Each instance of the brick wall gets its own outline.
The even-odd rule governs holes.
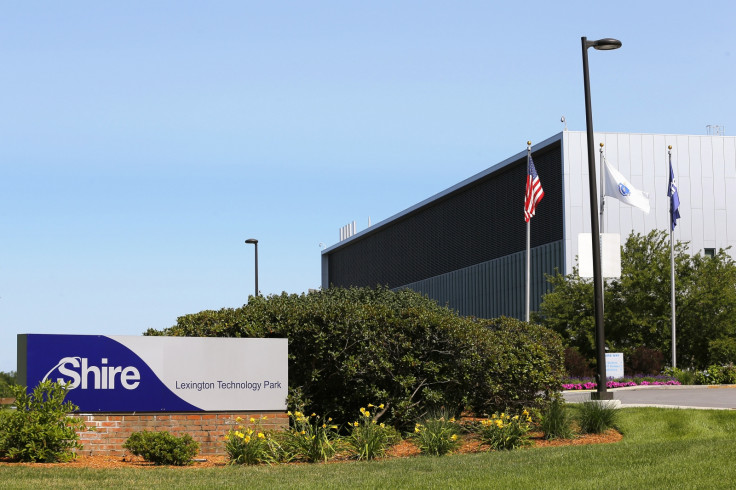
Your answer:
[[[206,412],[202,413],[187,413],[93,414],[75,414],[74,416],[82,418],[87,427],[95,430],[79,432],[80,442],[85,447],[77,452],[83,455],[99,455],[122,456],[127,452],[121,447],[132,433],[145,430],[152,431],[167,431],[178,436],[187,433],[200,444],[199,455],[218,455],[225,454],[225,437],[229,431],[239,425],[249,425],[248,421],[252,417],[257,419],[262,416],[267,416],[266,420],[261,422],[261,427],[267,429],[280,429],[288,427],[288,415],[282,412]],[[237,417],[242,418],[241,422],[236,422]]]

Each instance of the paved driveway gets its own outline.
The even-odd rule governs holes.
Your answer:
[[[728,385],[724,386],[676,386],[642,387],[619,388],[611,390],[615,400],[619,400],[623,406],[651,406],[710,409],[736,409],[736,385]],[[567,391],[562,393],[566,401],[572,403],[578,403],[590,400],[590,391]]]

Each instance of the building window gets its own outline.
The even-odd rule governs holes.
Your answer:
[[[705,248],[704,250],[704,254],[705,256],[713,258],[715,255],[715,248]]]

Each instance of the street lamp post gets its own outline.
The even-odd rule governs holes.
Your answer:
[[[255,247],[255,294],[256,298],[259,294],[258,285],[258,240],[253,238],[245,239],[245,244],[253,244]]]
[[[589,42],[585,36],[581,38],[582,48],[586,119],[590,203],[594,290],[594,308],[597,360],[597,391],[591,394],[591,399],[604,400],[609,400],[613,399],[613,394],[607,391],[606,383],[605,350],[605,339],[603,311],[603,290],[600,249],[600,232],[598,214],[597,184],[594,154],[594,143],[590,89],[587,49],[592,47],[598,50],[610,50],[619,48],[622,44],[619,40],[607,38]]]

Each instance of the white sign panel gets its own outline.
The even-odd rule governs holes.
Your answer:
[[[80,407],[80,411],[126,412],[131,411],[234,411],[285,410],[288,385],[288,339],[166,337],[162,336],[43,335],[18,335],[19,349],[19,373],[23,382],[31,388],[47,379],[71,384],[68,399]]]
[[[621,259],[620,238],[620,234],[602,233],[600,236],[602,277],[607,278],[619,278],[621,275]],[[592,240],[592,234],[588,233],[580,233],[578,236],[578,254],[579,276],[585,278],[593,278]]]
[[[605,353],[606,365],[606,376],[610,378],[624,378],[624,360],[623,353]]]

